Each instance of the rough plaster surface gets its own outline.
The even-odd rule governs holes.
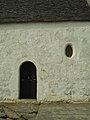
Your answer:
[[[48,100],[53,101],[60,100],[81,101],[89,101],[90,99],[90,22],[70,22],[72,23],[67,22],[61,23],[41,23],[19,24],[4,24],[0,25],[0,97],[1,99],[8,98],[13,98],[17,99],[19,95],[19,69],[21,64],[25,61],[30,61],[34,63],[36,65],[37,69],[37,94],[38,100]],[[71,43],[73,47],[74,54],[71,58],[67,58],[65,55],[65,46],[69,43]]]

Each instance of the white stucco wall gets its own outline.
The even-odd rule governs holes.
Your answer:
[[[19,95],[19,68],[21,64],[25,61],[29,61],[29,60],[35,64],[37,68],[37,94],[38,100],[61,100],[82,101],[89,101],[90,99],[90,22],[62,22],[60,23],[39,23],[17,24],[1,24],[0,27],[0,97],[1,99],[6,98],[13,98],[17,99]],[[65,46],[69,43],[71,43],[73,47],[74,54],[71,58],[67,58],[65,54]]]

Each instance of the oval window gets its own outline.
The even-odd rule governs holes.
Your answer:
[[[68,57],[72,57],[73,53],[73,49],[71,44],[68,44],[65,49],[65,55]]]

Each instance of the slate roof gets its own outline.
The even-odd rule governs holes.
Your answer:
[[[68,21],[72,20],[73,21],[89,21],[90,19],[90,7],[87,1],[88,0],[0,0],[0,23],[13,22],[51,22]]]

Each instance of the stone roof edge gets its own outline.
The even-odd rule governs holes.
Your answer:
[[[30,22],[52,22],[69,21],[90,21],[90,0],[11,0],[0,0],[0,23],[18,23],[23,22],[21,23]]]

